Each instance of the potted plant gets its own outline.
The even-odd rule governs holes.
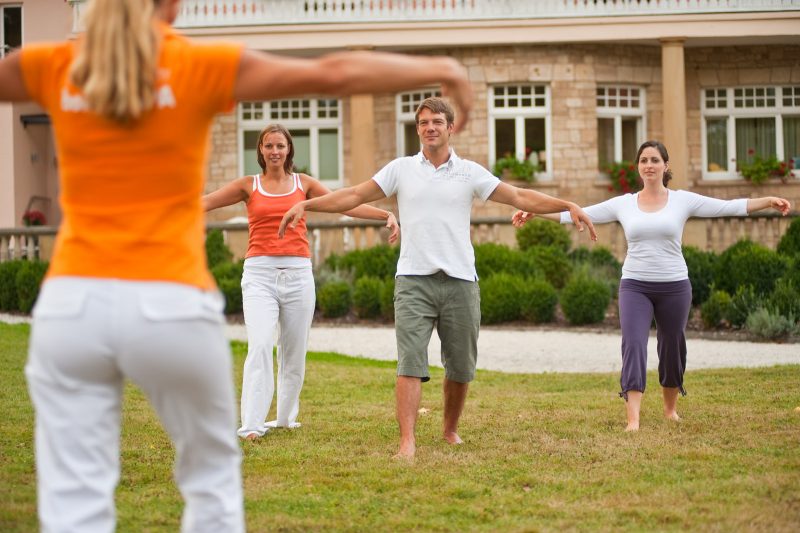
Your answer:
[[[504,180],[521,180],[530,183],[535,182],[535,174],[539,167],[529,160],[525,160],[521,161],[512,155],[508,155],[497,160],[493,167],[493,173],[500,178]]]
[[[743,178],[755,184],[759,184],[763,183],[772,177],[776,177],[786,184],[791,173],[794,162],[792,159],[788,163],[784,161],[779,161],[776,156],[763,157],[752,149],[748,149],[748,162],[738,162],[738,169]]]
[[[603,169],[608,175],[610,180],[609,191],[616,191],[624,193],[636,192],[641,189],[641,181],[635,165],[629,161],[622,161],[609,164]]]
[[[22,221],[25,226],[40,226],[46,224],[46,219],[44,215],[41,211],[35,210],[28,210],[23,214]]]

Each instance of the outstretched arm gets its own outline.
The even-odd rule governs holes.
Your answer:
[[[577,204],[563,200],[529,189],[521,189],[501,182],[488,199],[513,206],[523,211],[536,214],[559,213],[563,211],[569,211],[573,221],[579,231],[583,231],[583,224],[587,226],[592,240],[598,240],[591,220]]]
[[[400,233],[399,225],[395,216],[392,212],[368,205],[360,205],[352,209],[342,212],[345,215],[358,218],[386,221],[386,227],[390,229],[389,243],[393,243],[398,240]],[[332,194],[330,190],[320,182],[310,177],[303,175],[306,183],[307,197],[311,199],[330,194]]]
[[[760,197],[762,198],[748,199],[747,202],[747,212],[748,214],[765,209],[772,208],[780,212],[784,217],[790,212],[791,204],[788,200],[778,197]]]
[[[530,220],[537,216],[549,220],[560,223],[560,213],[535,214],[519,210],[512,215],[512,225],[517,228],[521,227]]]
[[[467,121],[473,100],[472,89],[464,69],[456,60],[441,56],[415,56],[376,52],[357,51],[332,53],[313,59],[293,58],[246,50],[242,56],[234,94],[235,99],[241,101],[278,99],[300,94],[319,94],[344,95],[407,90],[433,84],[441,84],[443,95],[448,96],[459,110],[455,124],[455,131],[459,131]]]
[[[284,216],[279,227],[278,235],[282,238],[287,226],[294,228],[298,222],[304,215],[306,210],[311,211],[335,213],[344,213],[363,204],[384,198],[385,194],[374,180],[369,180],[356,186],[341,189],[334,192],[295,204]]]
[[[24,84],[20,62],[21,54],[18,49],[0,60],[0,101],[9,102],[15,102],[28,101],[30,98]]]
[[[250,198],[246,185],[251,182],[251,178],[247,177],[243,177],[229,183],[217,190],[202,197],[202,203],[204,211],[208,211],[219,208],[235,204],[241,201],[246,201]]]

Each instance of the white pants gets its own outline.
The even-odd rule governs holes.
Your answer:
[[[174,283],[124,281],[93,278],[58,277],[45,282],[35,308],[26,374],[36,414],[35,434],[39,516],[42,532],[111,532],[115,530],[114,492],[119,476],[121,401],[125,378],[132,380],[148,397],[175,446],[175,478],[185,503],[182,532],[243,532],[244,520],[239,448],[234,434],[235,410],[230,351],[222,329],[221,295]]]
[[[309,331],[313,317],[315,305],[314,279],[311,267],[280,268],[246,263],[242,277],[243,308],[248,340],[248,353],[244,364],[241,403],[242,427],[237,431],[240,438],[252,434],[263,435],[269,426],[298,427],[299,398],[304,379],[306,354]],[[278,341],[277,419],[267,424],[266,420],[275,390],[273,374],[273,348],[276,325],[281,326]]]

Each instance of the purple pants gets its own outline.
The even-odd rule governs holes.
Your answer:
[[[619,286],[619,314],[622,333],[622,347],[621,396],[627,400],[627,391],[645,391],[646,381],[647,346],[651,321],[655,318],[657,330],[657,351],[659,359],[658,371],[660,384],[664,387],[679,388],[682,395],[686,394],[683,384],[683,379],[686,363],[686,352],[685,329],[688,319],[692,296],[691,285],[689,279],[671,282],[648,282],[629,279],[622,279]]]

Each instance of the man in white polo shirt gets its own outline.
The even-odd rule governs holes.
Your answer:
[[[400,445],[397,457],[411,459],[415,454],[415,427],[421,395],[421,383],[429,380],[427,348],[435,325],[441,341],[443,366],[445,370],[443,438],[451,444],[463,443],[456,431],[469,385],[475,374],[480,313],[480,299],[470,234],[470,216],[473,199],[498,201],[528,212],[547,213],[569,211],[580,231],[586,223],[593,239],[597,239],[591,221],[577,205],[528,189],[520,189],[502,182],[477,163],[459,158],[449,146],[449,139],[454,130],[454,111],[444,99],[433,97],[422,102],[416,112],[416,123],[422,149],[416,156],[398,158],[389,163],[367,182],[296,204],[283,218],[279,233],[302,218],[304,211],[343,212],[362,204],[397,194],[402,231],[401,250],[396,273],[395,304],[395,321],[398,351],[396,391],[396,414],[400,429]]]

